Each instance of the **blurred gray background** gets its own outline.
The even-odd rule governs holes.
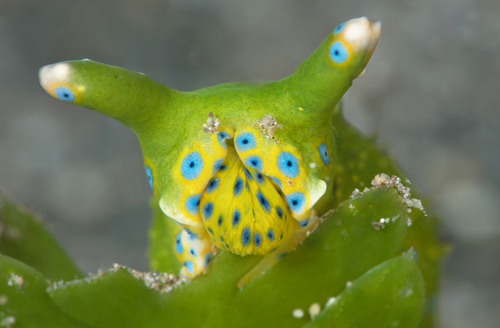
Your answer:
[[[288,76],[314,50],[335,26],[349,18],[364,16],[383,22],[381,40],[364,76],[358,79],[345,98],[346,113],[351,122],[367,134],[377,133],[379,141],[399,162],[420,192],[433,201],[431,210],[443,218],[443,238],[453,242],[454,248],[445,265],[440,304],[440,327],[500,327],[500,68],[500,0],[481,0],[293,1],[122,0],[118,1],[0,0],[0,187],[14,198],[39,211],[51,230],[84,270],[93,272],[117,262],[142,270],[148,270],[146,254],[150,212],[148,205],[150,192],[144,172],[139,144],[132,132],[115,121],[94,112],[52,99],[38,86],[37,73],[39,66],[64,60],[88,58],[142,72],[160,82],[181,90],[189,90],[235,80],[271,80]]]

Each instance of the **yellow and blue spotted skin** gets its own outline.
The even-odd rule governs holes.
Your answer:
[[[335,131],[332,122],[333,110],[352,83],[364,70],[376,46],[380,31],[380,24],[371,22],[364,17],[347,21],[335,28],[315,52],[303,62],[294,74],[281,80],[261,83],[229,83],[189,92],[181,92],[157,83],[142,74],[88,60],[71,61],[45,66],[40,71],[40,82],[44,89],[56,98],[94,109],[114,118],[133,129],[139,138],[143,152],[148,180],[163,212],[183,226],[175,246],[185,274],[193,276],[205,270],[216,248],[244,256],[251,254],[270,254],[263,259],[263,266],[269,267],[304,236],[304,231],[313,228],[311,213],[321,215],[329,209],[333,196],[334,163],[336,159]]]

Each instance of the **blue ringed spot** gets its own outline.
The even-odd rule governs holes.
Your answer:
[[[309,220],[310,220],[308,217],[307,219],[300,221],[298,221],[298,222],[301,227],[305,227],[309,224]]]
[[[344,62],[348,59],[349,55],[349,52],[342,42],[338,41],[335,41],[331,46],[329,50],[330,56],[336,63],[340,64]]]
[[[330,164],[331,160],[329,154],[328,148],[326,144],[324,143],[317,147],[321,158],[325,165],[326,165]]]
[[[242,178],[238,177],[234,185],[234,196],[237,196],[242,193],[241,192],[243,187],[243,182]]]
[[[232,136],[228,133],[224,131],[222,131],[217,134],[218,140],[222,147],[226,148],[225,138],[226,139],[230,139],[231,137]]]
[[[209,202],[205,204],[203,208],[203,212],[205,219],[205,220],[209,220],[211,218],[214,206],[213,203]]]
[[[186,199],[185,203],[185,207],[186,209],[189,213],[194,215],[199,214],[199,209],[200,201],[202,194],[200,193],[201,194],[196,194],[191,196]]]
[[[153,170],[149,167],[151,166],[146,166],[146,172],[148,181],[151,188],[154,192],[154,181],[152,171]]]
[[[190,250],[190,254],[196,257],[198,256],[198,254],[195,249],[191,248]]]
[[[338,34],[340,32],[345,28],[346,22],[343,23],[337,26],[334,30],[334,35]]]
[[[269,202],[265,197],[259,189],[257,193],[257,197],[259,201],[259,202],[264,209],[269,213],[271,209],[270,203]]]
[[[205,268],[209,265],[212,259],[212,253],[207,253],[205,256]]]
[[[274,232],[270,227],[267,233],[267,237],[271,242],[274,241],[275,237]]]
[[[280,219],[284,218],[283,217],[283,212],[281,208],[282,207],[277,206],[276,209],[276,211]]]
[[[239,152],[244,152],[249,150],[254,149],[258,146],[257,145],[256,139],[253,133],[249,132],[244,132],[246,133],[242,133],[237,136],[235,141],[236,147]]]
[[[213,174],[214,174],[220,169],[222,172],[225,168],[223,170],[223,163],[224,159],[219,159],[214,162],[213,170]]]
[[[54,89],[54,92],[57,98],[64,101],[68,101],[71,102],[75,100],[75,95],[73,91],[69,88],[65,86],[59,86]]]
[[[259,247],[260,246],[262,241],[261,236],[258,232],[255,232],[254,234],[254,238],[256,247]]]
[[[198,178],[203,170],[204,162],[199,152],[195,150],[194,152],[187,154],[183,160],[181,166],[181,173],[185,179],[192,180]]]
[[[249,228],[248,226],[244,228],[242,234],[242,242],[243,246],[247,246],[249,243],[251,239],[251,233],[250,226]]]
[[[179,254],[182,254],[184,250],[181,239],[182,230],[177,234],[176,239],[176,249]]]
[[[298,158],[289,152],[285,151],[284,151],[279,154],[279,155],[277,159],[277,164],[279,169],[284,175],[288,177],[293,178],[297,177],[300,173],[299,162]]]
[[[291,193],[287,195],[286,196],[287,201],[292,211],[299,214],[305,211],[306,199],[305,195],[301,192],[297,191],[298,192]]]
[[[218,219],[218,223],[217,221],[218,226],[221,226],[223,222],[223,218],[221,215]]]
[[[257,181],[261,184],[265,181],[264,177],[259,171],[255,176]]]
[[[239,210],[235,210],[235,213],[234,211],[232,222],[233,226],[235,226],[240,222],[241,214]]]
[[[219,186],[220,180],[217,176],[216,178],[212,178],[209,182],[207,186],[205,191],[206,193],[210,193],[215,190]]]
[[[189,229],[185,227],[184,228],[184,229],[188,234],[191,240],[198,239],[199,239],[199,236],[195,233]]]
[[[246,167],[244,167],[244,171],[246,176],[249,180],[253,180],[253,177],[249,171]]]
[[[190,274],[194,274],[194,263],[191,261],[186,261],[184,264],[187,269],[187,270]]]
[[[263,162],[262,158],[256,155],[254,155],[246,157],[245,162],[245,164],[260,171],[264,170],[263,169]]]

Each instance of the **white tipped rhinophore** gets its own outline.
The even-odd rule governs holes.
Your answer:
[[[344,31],[344,38],[353,46],[361,48],[365,48],[370,47],[374,43],[376,43],[380,35],[381,23],[377,22],[374,23],[369,21],[366,17],[362,17],[349,20],[346,24]]]
[[[48,65],[41,68],[39,72],[40,83],[43,88],[47,90],[49,86],[56,82],[62,82],[67,80],[70,73],[71,69],[70,65],[66,63],[57,63],[59,64]]]

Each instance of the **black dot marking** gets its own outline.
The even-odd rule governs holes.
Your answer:
[[[292,203],[294,206],[298,204],[298,201],[296,200],[292,200]]]
[[[223,219],[221,215],[218,220],[218,225],[221,226],[223,221]]]
[[[194,162],[190,162],[189,167],[192,168],[194,167],[195,163]]]
[[[251,163],[253,166],[257,166],[257,162],[258,163],[256,160],[252,160]]]
[[[220,166],[219,170],[222,171],[223,171],[227,168],[226,165],[225,166],[224,164]]]
[[[287,166],[291,167],[293,165],[291,161],[287,161]]]
[[[244,144],[248,144],[249,140],[248,142],[248,139],[243,139],[242,142]]]

